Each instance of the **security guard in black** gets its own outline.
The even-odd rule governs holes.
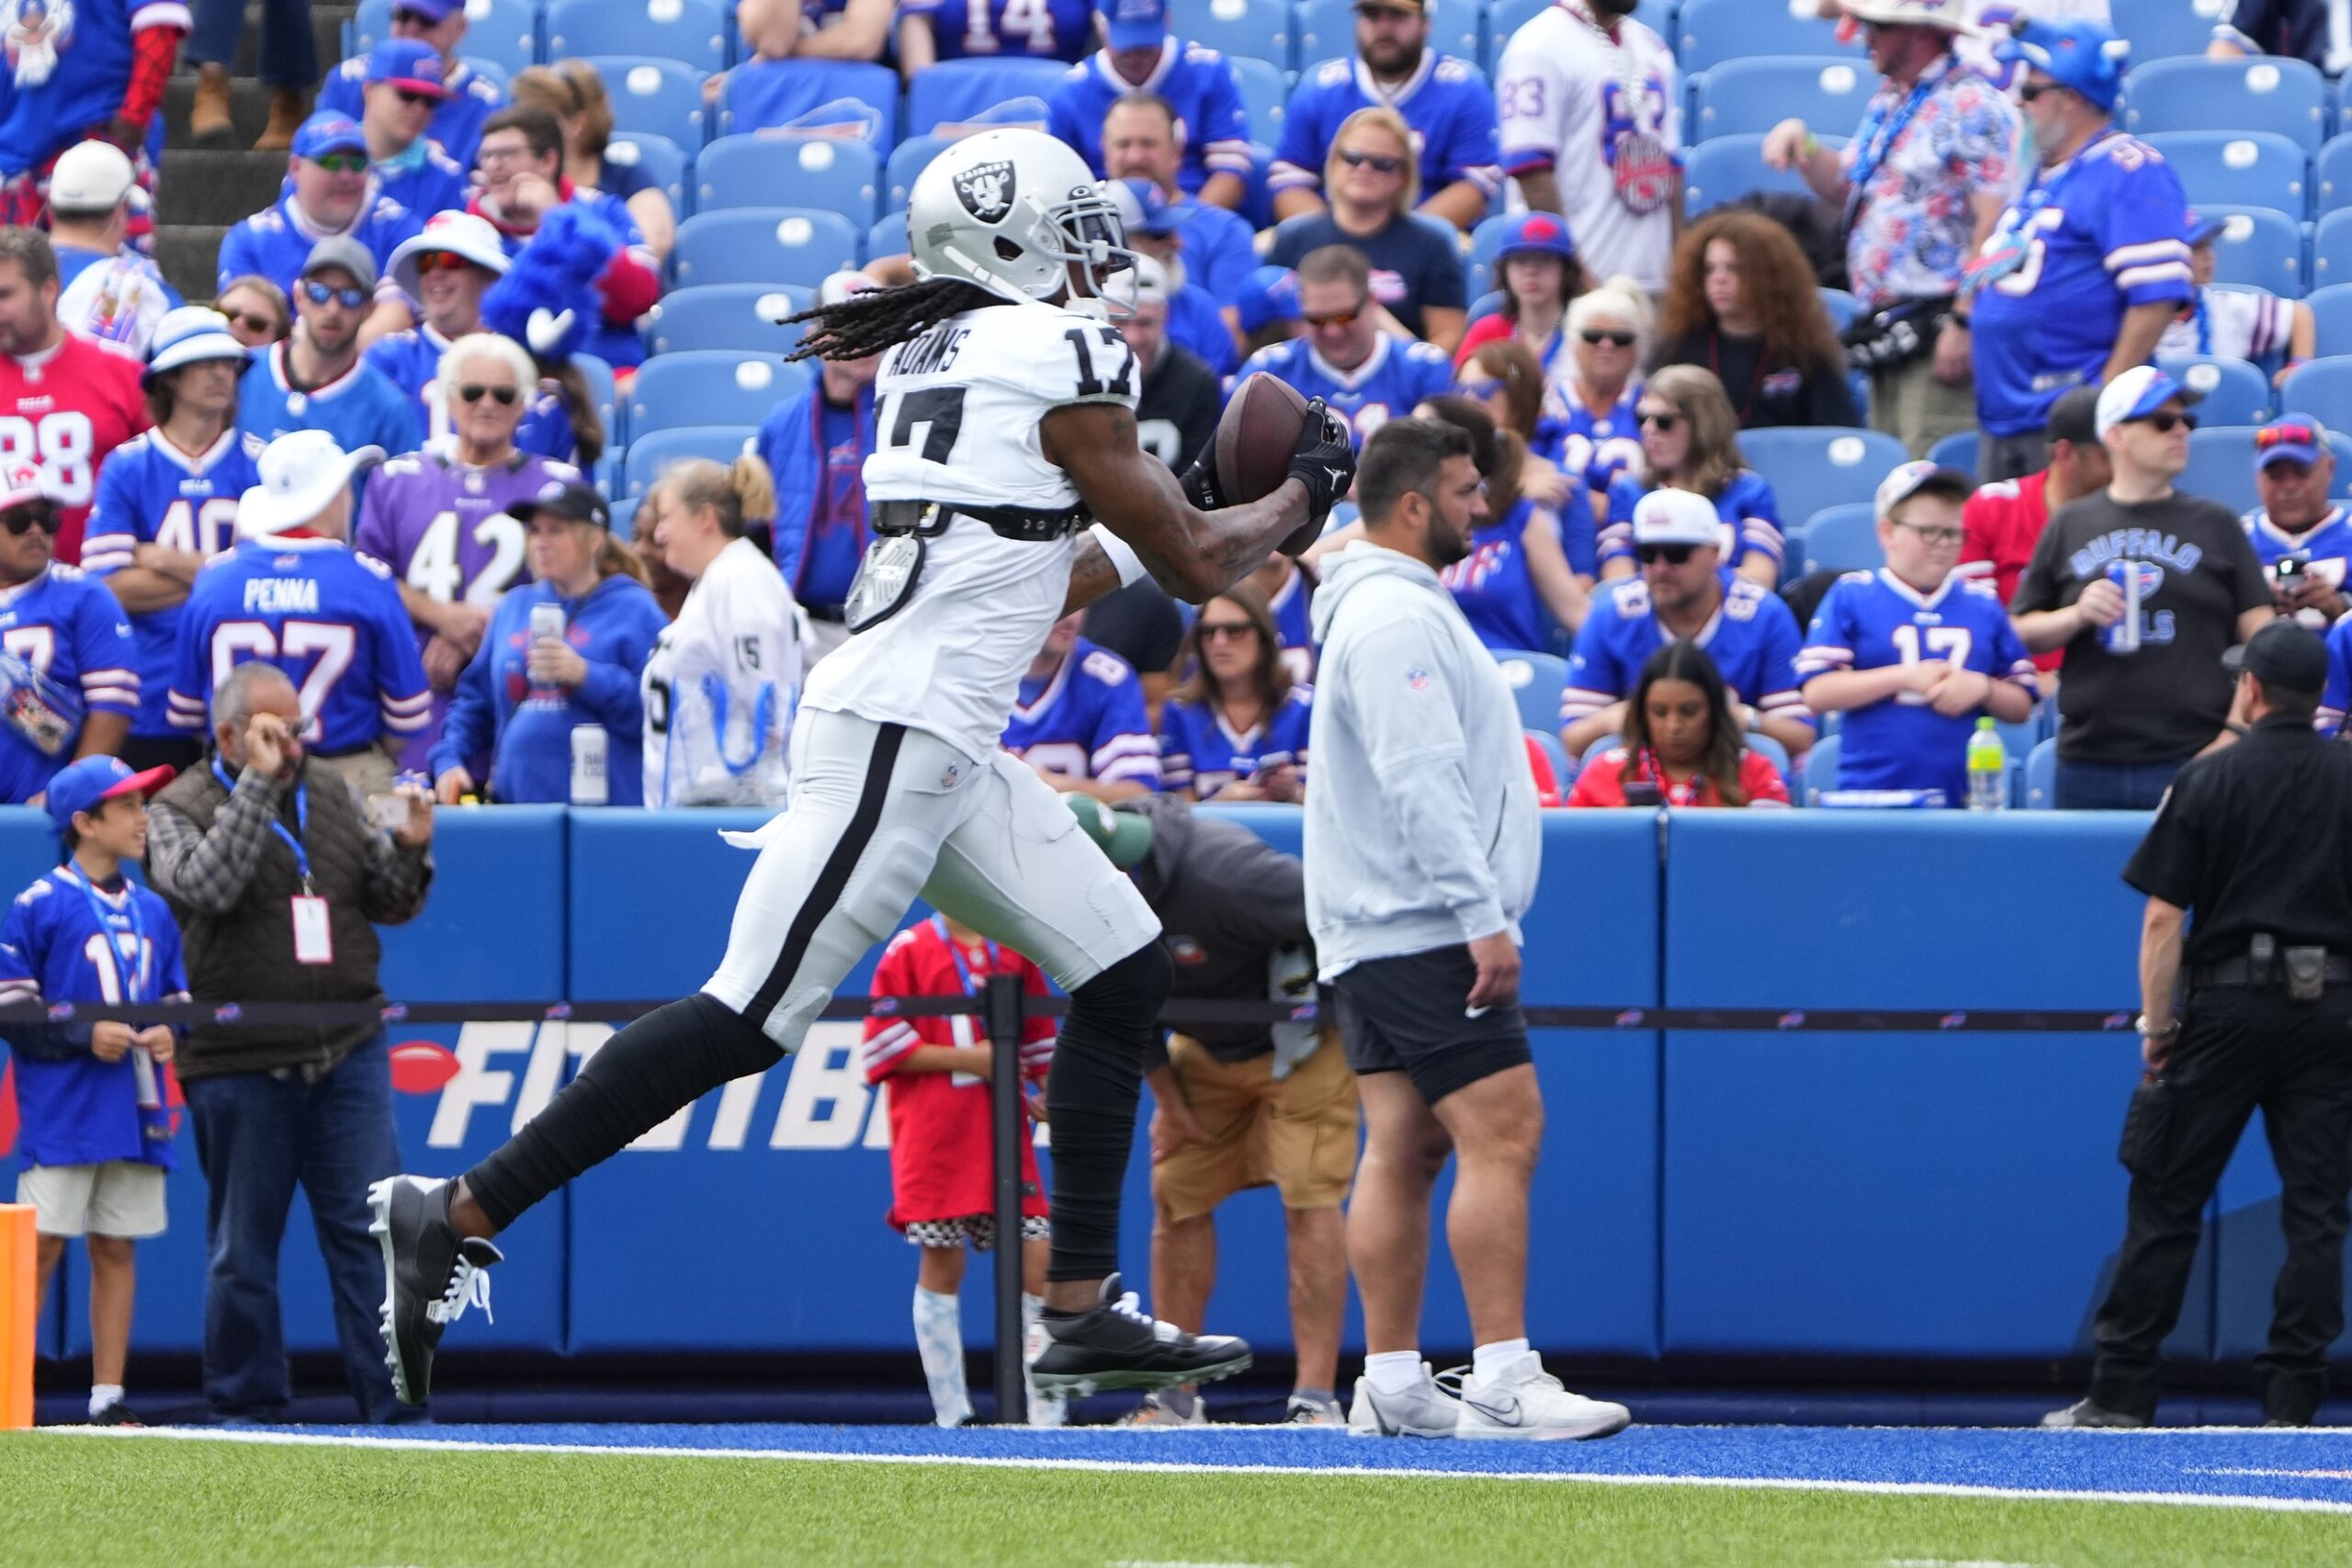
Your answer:
[[[2322,639],[2288,618],[2267,624],[2229,659],[2239,672],[2232,724],[2241,739],[2183,768],[2123,876],[2149,898],[2141,956],[2144,1077],[2128,1111],[2120,1157],[2131,1172],[2126,1234],[2113,1282],[2096,1321],[2097,1353],[2089,1398],[2045,1425],[2143,1425],[2158,1400],[2158,1347],[2176,1324],[2199,1238],[2200,1216],[2254,1110],[2260,1108],[2280,1178],[2286,1248],[2268,1346],[2254,1365],[2268,1423],[2308,1426],[2325,1391],[2327,1348],[2344,1329],[2342,1257],[2352,1182],[2352,746],[2322,739],[2311,725],[2328,667]]]

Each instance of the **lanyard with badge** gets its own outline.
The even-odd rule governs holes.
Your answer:
[[[1621,205],[1637,216],[1648,216],[1664,207],[1671,196],[1679,160],[1667,147],[1657,125],[1644,129],[1642,110],[1649,101],[1649,80],[1636,50],[1603,27],[1589,8],[1589,0],[1563,0],[1563,9],[1590,28],[1613,55],[1624,128],[1611,135],[1604,119],[1605,152]]]
[[[319,966],[334,963],[334,953],[327,900],[315,893],[310,863],[302,841],[307,836],[307,785],[297,784],[294,795],[297,831],[290,834],[274,814],[270,820],[271,829],[293,854],[301,889],[289,897],[294,956],[298,964]],[[216,757],[211,765],[213,773],[224,787],[233,792],[234,785]]]
[[[933,914],[931,923],[945,948],[956,975],[962,996],[975,998],[978,994],[975,979],[959,943],[952,936],[944,916]],[[969,1049],[976,1043],[974,1022],[970,1015],[956,1015],[950,1019],[951,1031],[958,1045]],[[984,938],[981,944],[988,964],[988,978],[1000,972],[1003,965],[997,943]],[[952,1085],[958,1088],[973,1087],[988,1081],[978,1076],[960,1072],[951,1075]]]

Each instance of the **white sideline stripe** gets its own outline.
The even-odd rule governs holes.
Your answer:
[[[35,1427],[52,1436],[137,1440],[146,1438],[458,1452],[505,1452],[966,1467],[1091,1472],[1370,1478],[1437,1481],[1473,1480],[1770,1490],[2009,1500],[2117,1503],[2352,1516],[2352,1502],[2201,1494],[2018,1488],[1941,1483],[1558,1472],[1469,1472],[1374,1466],[1298,1466],[1143,1461],[840,1452],[809,1450],[468,1441],[458,1439],[262,1432],[208,1428]]]

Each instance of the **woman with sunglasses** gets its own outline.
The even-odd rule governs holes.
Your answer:
[[[1791,804],[1785,783],[1770,759],[1744,746],[1724,682],[1708,652],[1694,641],[1678,640],[1661,647],[1645,661],[1628,705],[1620,744],[1591,759],[1579,773],[1566,804],[1569,807],[1786,807]]]
[[[1185,638],[1182,663],[1193,671],[1162,706],[1160,716],[1162,788],[1201,800],[1298,802],[1306,785],[1311,692],[1295,682],[1282,659],[1275,622],[1263,596],[1246,581],[1203,605]]]
[[[1641,387],[1639,369],[1648,351],[1654,312],[1648,299],[1628,279],[1617,278],[1578,296],[1567,307],[1566,370],[1555,376],[1554,384],[1566,408],[1557,459],[1563,468],[1580,476],[1597,503],[1604,501],[1611,484],[1623,472],[1639,466],[1642,457],[1637,408]]]
[[[1725,528],[1722,552],[1739,575],[1770,591],[1777,585],[1785,550],[1776,502],[1769,483],[1746,467],[1736,441],[1737,424],[1721,383],[1704,368],[1679,364],[1656,372],[1641,390],[1637,404],[1643,462],[1612,480],[1607,496],[1606,523],[1600,532],[1600,576],[1605,581],[1634,575],[1635,565],[1632,528],[1634,509],[1643,495],[1657,488],[1688,491],[1713,502]]]
[[[62,513],[51,479],[39,468],[12,458],[0,466],[0,596],[8,605],[6,650],[0,653],[0,804],[38,804],[52,776],[71,760],[119,751],[140,702],[136,647],[119,605],[102,583],[75,570],[52,571]]]
[[[1420,177],[1410,130],[1401,115],[1388,107],[1367,107],[1347,117],[1333,140],[1324,170],[1329,209],[1293,217],[1278,226],[1265,260],[1276,267],[1295,267],[1307,254],[1329,244],[1348,245],[1363,254],[1375,278],[1374,297],[1398,335],[1419,338],[1450,353],[1462,342],[1466,318],[1466,282],[1455,246],[1413,215]]]
[[[291,331],[291,306],[284,290],[265,276],[249,273],[233,278],[218,292],[213,308],[227,319],[229,332],[248,349],[266,349],[285,339]]]
[[[1843,348],[1805,256],[1787,230],[1769,218],[1749,211],[1717,211],[1691,226],[1676,246],[1664,306],[1658,366],[1685,364],[1705,367],[1722,381],[1742,429],[1783,425],[1859,425],[1861,422],[1848,377]]]
[[[1513,220],[1504,231],[1496,254],[1494,276],[1500,297],[1500,307],[1469,325],[1455,357],[1458,369],[1474,350],[1491,341],[1517,341],[1533,353],[1548,377],[1558,378],[1566,372],[1566,337],[1562,330],[1566,309],[1583,291],[1585,274],[1565,222],[1555,214],[1532,210]]]

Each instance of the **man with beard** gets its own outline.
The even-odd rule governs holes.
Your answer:
[[[68,333],[58,316],[59,268],[50,238],[36,229],[0,228],[0,428],[14,432],[0,446],[0,463],[35,465],[43,474],[46,493],[56,507],[56,559],[75,563],[98,474],[112,451],[150,423],[141,398],[139,362]]]
[[[373,446],[392,454],[418,448],[422,424],[414,406],[388,378],[359,360],[359,333],[377,279],[374,262],[367,248],[345,235],[322,240],[313,248],[291,290],[296,320],[288,338],[272,346],[243,385],[239,425],[266,443],[298,430],[324,430],[346,452]],[[364,471],[355,482],[365,488]]]

